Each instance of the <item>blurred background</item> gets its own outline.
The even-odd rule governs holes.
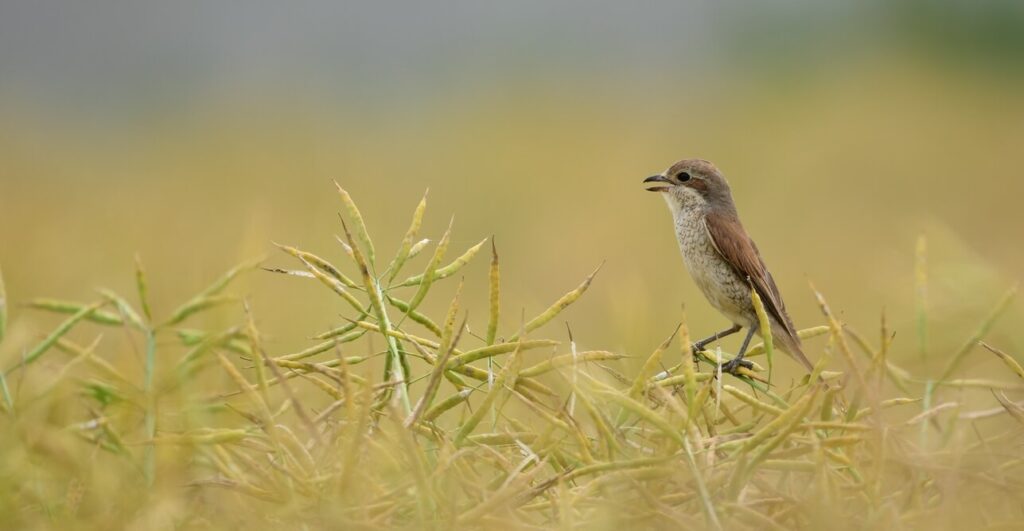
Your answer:
[[[430,188],[425,235],[437,239],[453,214],[458,251],[494,234],[503,263],[506,331],[516,328],[522,311],[532,317],[604,262],[594,287],[546,335],[562,338],[568,320],[580,345],[644,356],[674,328],[684,303],[695,337],[727,324],[704,302],[683,268],[663,201],[643,191],[641,179],[684,157],[714,160],[729,178],[745,223],[763,251],[800,328],[823,323],[807,280],[822,290],[841,319],[873,338],[884,308],[897,335],[894,356],[907,365],[917,360],[913,250],[920,235],[927,236],[929,344],[960,344],[1024,269],[1024,3],[1014,0],[808,1],[714,3],[550,1],[413,3],[265,2],[82,2],[58,0],[0,3],[0,261],[13,305],[40,296],[91,301],[98,286],[133,291],[133,257],[138,253],[149,272],[156,312],[163,315],[236,262],[266,254],[270,266],[293,266],[270,242],[289,243],[343,264],[336,213],[341,209],[332,179],[346,187],[360,204],[383,261],[391,258],[420,196]],[[310,344],[308,336],[340,323],[346,305],[313,283],[257,271],[244,285],[274,355]],[[464,270],[473,329],[486,326],[486,255]],[[16,307],[8,351],[41,337],[59,319]],[[997,325],[989,339],[1013,354],[1024,349],[1023,312],[1018,303]],[[427,301],[432,314],[447,306],[451,284]],[[999,360],[976,357],[998,370]]]

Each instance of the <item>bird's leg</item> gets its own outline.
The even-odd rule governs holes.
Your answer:
[[[708,337],[693,343],[692,347],[694,355],[704,350],[706,346],[713,342],[731,335],[741,330],[742,328],[739,324],[734,324],[733,326],[725,330],[716,333]]]
[[[754,364],[743,359],[754,333],[758,330],[759,324],[755,322],[749,329],[738,354],[735,358],[726,363],[722,367],[722,372],[736,375],[735,371],[740,367],[744,367],[750,370]]]

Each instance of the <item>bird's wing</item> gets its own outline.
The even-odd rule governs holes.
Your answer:
[[[741,278],[749,279],[765,306],[768,313],[799,346],[799,341],[793,325],[787,313],[781,296],[772,276],[767,269],[757,247],[735,216],[726,216],[709,212],[704,219],[704,224],[714,246],[718,252]]]

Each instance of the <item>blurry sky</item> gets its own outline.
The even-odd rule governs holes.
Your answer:
[[[821,321],[805,282],[814,279],[848,320],[870,329],[884,307],[912,310],[913,245],[919,233],[930,236],[935,313],[978,315],[1024,270],[1024,214],[1020,213],[1024,143],[1024,3],[1017,0],[697,2],[619,2],[518,0],[513,2],[173,2],[6,0],[0,3],[0,261],[15,297],[89,298],[95,285],[130,289],[132,256],[138,251],[154,272],[155,294],[169,306],[234,262],[269,250],[272,239],[307,247],[341,261],[332,242],[338,205],[329,181],[337,179],[354,192],[383,247],[396,243],[420,194],[432,188],[427,230],[435,238],[454,213],[458,247],[496,234],[508,270],[510,328],[522,308],[536,312],[604,260],[607,264],[589,302],[570,317],[598,346],[646,348],[670,330],[684,301],[698,330],[722,328],[684,274],[661,200],[643,193],[638,180],[684,156],[709,157],[726,171],[750,232],[757,238],[801,325]],[[264,315],[291,342],[337,322],[338,305],[326,294],[262,275],[249,288],[265,294]],[[483,279],[483,262],[466,274]]]
[[[997,63],[999,69],[1021,69],[1023,7],[1013,0],[952,0],[892,2],[843,2],[795,0],[764,2],[678,2],[654,0],[639,6],[617,2],[523,0],[514,2],[337,2],[314,0],[291,2],[161,2],[44,0],[4,2],[0,7],[0,90],[44,105],[69,105],[81,111],[186,108],[190,100],[213,91],[300,94],[308,89],[341,97],[400,97],[403,101],[450,91],[466,91],[524,76],[551,81],[565,79],[627,85],[642,91],[644,86],[695,71],[695,78],[730,67],[778,66],[788,63],[826,63],[864,52],[885,52],[895,44],[933,57]]]
[[[282,91],[294,94],[310,88],[349,97],[353,94],[416,97],[482,84],[526,70],[547,76],[588,74],[599,77],[648,76],[661,70],[680,68],[695,63],[715,46],[713,32],[721,13],[710,4],[683,5],[677,2],[648,2],[643,10],[613,2],[600,4],[584,1],[551,2],[529,0],[514,2],[336,2],[324,1],[276,2],[5,2],[0,20],[0,70],[5,90],[30,91],[40,96],[118,106],[128,103],[183,105],[187,99],[211,90]],[[618,72],[608,76],[611,66]]]

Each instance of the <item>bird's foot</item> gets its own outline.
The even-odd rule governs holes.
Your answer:
[[[753,369],[753,363],[741,358],[735,358],[721,365],[720,366],[721,372],[731,374],[735,376],[739,375],[738,372],[739,368]]]

